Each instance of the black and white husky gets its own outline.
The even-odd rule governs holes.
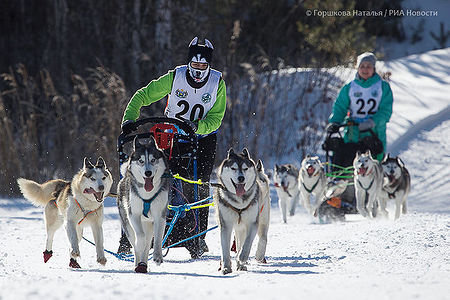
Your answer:
[[[411,183],[410,175],[400,158],[396,157],[390,157],[389,154],[382,160],[382,165],[384,176],[384,181],[382,190],[380,196],[380,206],[382,210],[385,210],[388,199],[394,199],[396,204],[395,219],[399,219],[401,210],[403,214],[407,214],[407,209],[406,200],[408,195],[410,191]]]
[[[300,197],[300,192],[298,183],[299,171],[296,167],[290,164],[280,165],[275,165],[274,176],[273,180],[275,185],[278,198],[278,202],[280,209],[282,213],[282,219],[284,223],[287,223],[287,211],[289,208],[289,215],[293,216],[298,205]]]
[[[118,205],[122,226],[135,252],[135,271],[139,273],[147,273],[147,262],[152,240],[154,237],[154,242],[153,246],[154,250],[153,259],[155,263],[159,265],[163,262],[162,247],[162,241],[164,233],[166,221],[166,215],[171,181],[170,180],[170,173],[167,160],[163,152],[157,148],[154,138],[150,138],[149,143],[143,145],[135,138],[132,152],[128,160],[121,168],[121,173],[123,177],[119,183],[118,188]]]
[[[303,204],[305,208],[312,216],[323,201],[325,188],[327,184],[324,169],[320,159],[316,156],[310,157],[312,156],[308,155],[302,160],[299,176],[299,183],[298,183]],[[315,201],[313,207],[311,207],[310,200],[310,195],[314,195]]]
[[[265,248],[267,240],[267,233],[269,221],[269,210],[270,202],[268,186],[268,179],[263,172],[262,164],[258,163],[258,169],[254,162],[250,157],[246,148],[240,154],[236,154],[233,149],[229,149],[227,158],[221,164],[218,169],[218,179],[223,188],[216,189],[214,198],[221,238],[222,256],[221,263],[222,273],[227,274],[232,272],[230,253],[231,237],[233,230],[235,231],[237,256],[237,270],[247,270],[246,264],[250,253],[251,247],[260,223],[265,226],[259,230],[263,237],[260,236],[260,241],[257,252],[257,260],[264,261]]]
[[[358,151],[353,162],[354,172],[354,186],[358,212],[365,217],[376,217],[378,209],[375,203],[380,195],[383,183],[383,171],[380,163],[371,156],[370,149],[368,151],[362,154]],[[383,214],[386,213],[382,211]]]
[[[80,256],[79,243],[83,236],[83,228],[89,225],[92,230],[96,246],[97,262],[103,265],[107,264],[104,254],[102,221],[103,223],[103,204],[104,198],[110,191],[113,181],[112,176],[105,165],[104,161],[100,156],[95,166],[90,163],[85,157],[83,167],[73,178],[71,182],[58,179],[39,184],[33,181],[21,178],[17,180],[21,191],[25,198],[37,206],[45,207],[44,215],[47,232],[46,250],[44,252],[44,262],[47,262],[51,257],[53,253],[52,248],[53,238],[56,231],[64,223],[69,241],[71,246],[69,266],[73,268],[81,268],[76,259]]]

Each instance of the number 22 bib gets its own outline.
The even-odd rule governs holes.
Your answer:
[[[368,88],[364,88],[359,85],[354,81],[351,82],[349,92],[351,117],[354,119],[364,119],[371,115],[375,114],[377,112],[380,101],[381,103],[382,93],[382,80],[380,80]]]

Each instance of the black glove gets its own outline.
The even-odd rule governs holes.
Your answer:
[[[331,123],[326,126],[326,131],[330,134],[339,132],[339,126],[340,128],[339,124],[335,123]]]
[[[128,120],[123,123],[122,123],[121,127],[122,133],[126,135],[129,134],[135,130],[136,130],[136,126],[135,122],[131,120]]]

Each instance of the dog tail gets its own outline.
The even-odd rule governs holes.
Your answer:
[[[42,184],[29,180],[20,177],[17,181],[20,189],[25,198],[30,201],[33,205],[38,206],[45,207],[46,204],[57,197],[57,195],[61,192],[62,188],[70,184],[69,182],[59,179],[48,181]]]

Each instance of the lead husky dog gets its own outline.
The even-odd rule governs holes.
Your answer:
[[[280,208],[282,212],[282,218],[284,223],[287,223],[287,210],[289,207],[289,215],[292,216],[295,214],[295,209],[299,202],[300,195],[300,191],[298,185],[299,170],[291,164],[280,165],[275,165],[274,176],[274,183],[278,197],[278,203]]]
[[[154,238],[153,248],[154,248],[153,260],[158,265],[163,262],[162,249],[162,241],[164,233],[166,221],[166,215],[170,189],[171,177],[166,158],[163,152],[156,145],[153,136],[148,143],[144,145],[140,144],[137,138],[134,139],[133,146],[133,150],[127,162],[122,165],[121,172],[123,176],[118,186],[118,205],[122,226],[135,252],[135,272],[140,273],[147,273],[147,262],[152,239]]]
[[[37,206],[45,207],[44,215],[47,232],[46,250],[43,252],[45,264],[50,259],[53,253],[52,248],[53,238],[56,231],[64,222],[68,238],[71,246],[69,266],[73,268],[81,268],[76,259],[80,256],[79,244],[83,235],[83,228],[90,225],[92,230],[96,247],[97,260],[101,265],[106,265],[106,259],[104,255],[102,222],[103,222],[103,204],[104,198],[110,191],[113,181],[112,176],[105,164],[103,158],[99,157],[95,166],[90,163],[85,157],[83,167],[73,178],[71,182],[58,179],[39,184],[33,181],[21,178],[17,180],[21,191],[25,198]]]
[[[262,173],[263,172],[262,163],[259,173],[254,162],[249,155],[248,150],[244,148],[241,154],[236,154],[233,149],[229,149],[227,158],[222,162],[218,169],[218,179],[223,188],[216,189],[214,197],[217,210],[217,216],[221,237],[222,257],[221,262],[222,274],[232,273],[230,251],[231,235],[234,229],[236,238],[237,262],[237,270],[247,270],[246,264],[248,259],[253,241],[257,231],[260,219],[259,214],[260,206],[264,205],[263,211],[268,208],[267,201],[268,194],[267,179]],[[261,239],[261,243],[258,247],[258,254],[257,258],[262,261],[264,257],[266,237]],[[268,210],[261,217],[261,222],[267,226],[260,230],[263,235],[267,235],[268,222]]]
[[[298,183],[304,207],[309,213],[313,215],[322,202],[326,185],[326,179],[324,171],[322,164],[317,156],[312,157],[308,154],[302,161],[299,176],[299,183]],[[315,199],[315,203],[313,208],[311,207],[310,202],[310,195],[314,195]]]
[[[358,151],[353,162],[354,172],[354,186],[358,212],[365,217],[376,217],[377,209],[375,203],[380,195],[383,183],[383,171],[379,162],[372,158],[370,150],[366,151],[368,152],[362,154]]]
[[[400,210],[402,210],[403,215],[407,213],[406,199],[410,191],[410,187],[411,183],[410,175],[400,158],[396,157],[390,157],[389,154],[383,159],[382,164],[384,175],[384,181],[383,186],[380,197],[380,206],[382,210],[386,210],[386,206],[388,199],[394,199],[396,204],[395,219],[398,219],[400,216]]]

